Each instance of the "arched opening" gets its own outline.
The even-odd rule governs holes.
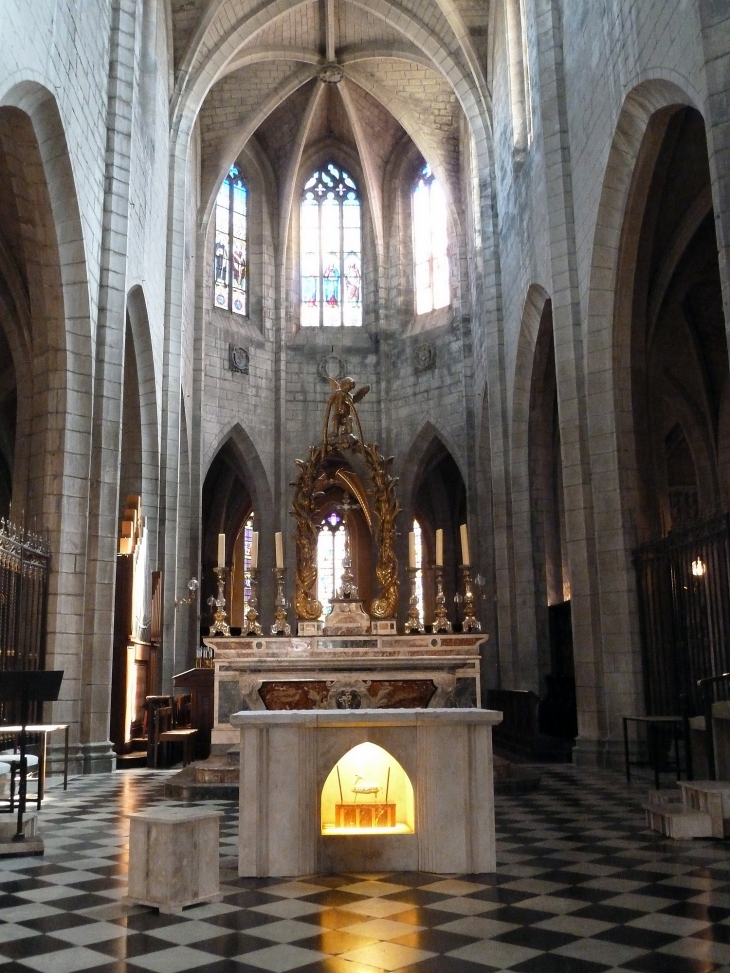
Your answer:
[[[372,598],[373,542],[371,531],[372,515],[364,482],[351,464],[335,453],[325,465],[316,483],[317,507],[315,518],[318,525],[317,558],[318,599],[322,605],[322,621],[331,610],[331,602],[341,588],[344,573],[347,567],[351,571],[358,594],[367,613]]]
[[[466,487],[459,467],[442,440],[435,436],[424,452],[414,480],[411,508],[413,518],[420,530],[422,605],[426,624],[433,618],[435,603],[435,583],[431,566],[435,563],[436,550],[435,541],[437,529],[443,530],[443,582],[449,616],[458,628],[460,621],[460,605],[453,597],[461,590],[458,570],[461,563],[459,532],[460,525],[467,522],[467,506]]]
[[[730,375],[704,118],[694,108],[671,106],[657,111],[650,119],[636,165],[628,211],[635,221],[624,228],[621,251],[630,288],[618,288],[619,301],[630,310],[630,332],[619,332],[617,353],[630,363],[630,422],[623,430],[625,447],[633,445],[633,464],[628,460],[624,488],[632,503],[639,547],[633,552],[638,581],[646,712],[655,715],[679,713],[683,696],[697,709],[697,680],[726,671],[730,664],[728,649],[729,588],[725,553],[728,539],[727,514],[730,495],[727,406],[730,395]]]
[[[541,730],[551,736],[573,738],[577,735],[576,699],[571,617],[570,582],[567,549],[560,431],[552,308],[551,300],[546,300],[541,315],[535,344],[530,391],[528,423],[528,468],[535,588],[535,620],[538,676],[542,701],[540,711]]]
[[[410,779],[400,763],[383,748],[370,742],[364,742],[354,747],[338,760],[326,779],[321,794],[321,834],[327,835],[403,834],[415,832],[415,813],[414,792]]]
[[[649,540],[706,519],[727,506],[730,495],[729,463],[724,425],[730,377],[704,120],[694,108],[657,113],[650,123],[642,163],[653,162],[639,232],[633,290],[631,340],[631,386],[638,493],[637,517],[641,538]]]
[[[118,755],[146,749],[144,725],[144,698],[159,691],[159,645],[151,642],[151,581],[147,523],[143,500],[143,436],[138,365],[131,324],[127,316],[125,342],[122,404],[119,510],[119,537],[116,561],[110,719],[110,737]]]
[[[237,452],[229,440],[220,449],[210,466],[203,485],[202,506],[201,583],[201,619],[203,625],[212,625],[214,608],[207,601],[218,594],[214,569],[218,563],[218,535],[225,535],[226,566],[233,569],[227,580],[226,599],[229,624],[239,629],[244,624],[246,593],[242,567],[242,557],[245,566],[246,524],[254,512],[252,492],[249,488],[247,473]]]

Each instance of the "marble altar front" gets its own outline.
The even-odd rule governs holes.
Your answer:
[[[231,722],[240,739],[239,876],[295,876],[344,872],[419,871],[444,874],[492,872],[496,870],[492,740],[492,726],[501,721],[501,714],[487,709],[389,709],[333,711],[243,712],[232,714]]]
[[[480,646],[489,636],[478,634],[341,637],[209,637],[203,641],[214,650],[215,676],[214,723],[211,740],[214,747],[230,746],[238,743],[238,732],[230,724],[231,715],[240,711],[459,708],[480,708]]]

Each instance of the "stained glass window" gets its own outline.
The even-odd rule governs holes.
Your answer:
[[[330,163],[315,172],[305,184],[300,210],[301,292],[301,327],[362,326],[362,298],[361,207],[356,184],[344,170]]]
[[[447,306],[450,302],[449,267],[446,200],[443,191],[432,173],[430,166],[426,164],[418,175],[413,191],[414,271],[415,275],[416,313],[421,314]]]
[[[416,577],[416,594],[418,606],[418,611],[419,619],[423,625],[425,617],[424,598],[423,573],[423,556],[422,533],[418,521],[414,520],[412,529],[414,534],[415,542],[415,557]]]
[[[216,307],[242,315],[247,314],[248,268],[247,239],[247,189],[240,175],[239,170],[234,164],[221,185],[216,201],[215,214],[214,267],[214,302]]]
[[[253,539],[254,527],[254,513],[252,512],[244,524],[244,611],[247,611],[251,593],[250,575],[251,565],[251,548]]]
[[[331,610],[331,601],[339,587],[344,569],[343,562],[345,551],[346,530],[341,517],[336,511],[332,511],[323,519],[319,533],[317,550],[318,586],[318,599],[323,607],[322,620]]]

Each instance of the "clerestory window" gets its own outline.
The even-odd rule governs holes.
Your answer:
[[[427,163],[420,172],[415,182],[412,195],[413,219],[413,239],[416,313],[420,315],[450,305],[450,291],[446,201],[443,191]]]
[[[356,184],[346,171],[330,162],[313,173],[303,189],[300,211],[301,289],[300,327],[350,327],[362,325],[362,276],[361,205]]]
[[[247,213],[248,193],[238,168],[234,164],[221,185],[216,202],[214,254],[214,303],[217,308],[245,316],[248,312],[248,286]]]

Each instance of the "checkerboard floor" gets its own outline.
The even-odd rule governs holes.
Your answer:
[[[210,973],[258,973],[272,971],[347,973],[487,973],[498,969],[529,973],[621,973],[716,973],[730,970],[730,841],[672,842],[646,830],[639,807],[645,787],[626,788],[619,775],[555,767],[544,769],[542,788],[529,796],[497,798],[498,870],[495,875],[447,876],[413,873],[243,880],[236,875],[237,808],[221,802],[225,816],[221,828],[222,902],[190,908],[178,917],[125,903],[128,829],[126,814],[145,806],[166,804],[161,789],[168,772],[132,771],[72,780],[66,793],[55,787],[48,793],[40,821],[47,851],[43,857],[0,859],[0,973],[74,973],[88,969],[105,973],[176,973],[200,969]]]

